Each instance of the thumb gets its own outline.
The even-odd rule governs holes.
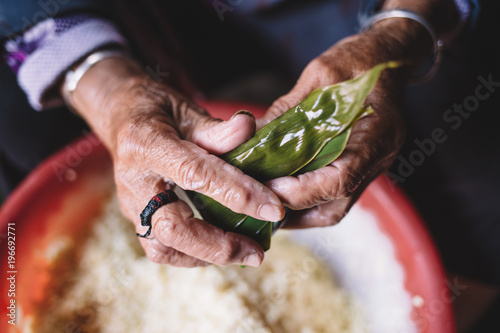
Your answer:
[[[186,139],[192,142],[211,153],[217,155],[223,154],[234,149],[246,141],[254,135],[256,128],[255,116],[247,110],[242,110],[235,113],[229,120],[225,121],[211,117],[206,114],[202,114],[196,112],[194,121],[191,122],[192,125]]]
[[[257,120],[257,129],[261,128],[276,118],[301,102],[311,91],[308,90],[309,87],[305,87],[297,85],[287,94],[282,96],[275,101],[267,111],[263,117]]]

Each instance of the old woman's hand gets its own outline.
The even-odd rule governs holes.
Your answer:
[[[72,105],[88,123],[110,151],[113,160],[117,190],[123,213],[136,224],[137,232],[143,234],[148,230],[140,225],[140,213],[155,194],[175,186],[205,194],[237,212],[246,214],[259,219],[278,221],[284,216],[284,209],[278,197],[266,187],[214,155],[224,153],[234,148],[252,136],[255,130],[255,119],[245,114],[239,114],[224,122],[209,117],[204,110],[176,92],[154,81],[132,60],[121,58],[110,58],[101,61],[92,67],[82,78],[72,96]],[[147,255],[152,261],[180,266],[197,266],[212,263],[219,265],[236,264],[256,266],[260,264],[264,255],[262,248],[252,239],[233,233],[224,231],[204,221],[194,218],[193,213],[185,202],[179,200],[160,207],[152,216],[152,233],[150,237],[140,239]]]
[[[285,205],[295,210],[286,226],[301,228],[333,225],[341,220],[364,189],[376,176],[388,169],[394,160],[404,140],[405,128],[400,108],[405,87],[414,64],[418,63],[423,54],[432,50],[432,41],[424,28],[417,23],[409,20],[397,19],[381,22],[371,30],[349,37],[341,41],[310,62],[303,72],[294,88],[286,95],[277,100],[259,122],[259,127],[273,119],[298,103],[314,90],[352,78],[380,63],[392,60],[404,60],[408,65],[398,69],[386,70],[365,102],[373,107],[374,112],[357,121],[344,151],[340,157],[328,166],[297,176],[283,177],[269,181],[265,184],[275,192]]]

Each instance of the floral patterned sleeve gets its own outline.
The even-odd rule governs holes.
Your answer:
[[[63,104],[62,98],[57,94],[49,93],[54,86],[62,77],[68,68],[81,58],[96,49],[108,46],[128,48],[125,39],[111,21],[83,14],[76,14],[62,17],[49,18],[37,24],[22,34],[6,42],[4,46],[5,52],[4,56],[7,63],[17,75],[18,83],[25,92],[32,107],[36,110],[41,110],[61,105]]]

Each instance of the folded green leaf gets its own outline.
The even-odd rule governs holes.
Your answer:
[[[346,145],[353,125],[361,117],[372,112],[372,108],[364,106],[366,98],[375,85],[383,69],[400,66],[395,62],[390,62],[373,67],[356,78],[314,91],[296,106],[287,111],[262,128],[250,139],[232,151],[219,157],[261,182],[280,177],[299,174],[318,169],[329,164],[340,156]],[[196,193],[195,200],[204,219],[225,230],[240,233],[255,239],[266,251],[269,247],[271,234],[276,223],[259,220],[233,212],[209,197]]]
[[[360,114],[358,118],[353,122],[353,124],[344,131],[329,141],[321,150],[312,161],[311,161],[301,169],[294,174],[297,175],[316,170],[321,168],[331,163],[339,157],[344,150],[351,133],[354,123],[360,118],[371,113],[373,113],[373,109],[369,106],[364,108],[364,112]]]

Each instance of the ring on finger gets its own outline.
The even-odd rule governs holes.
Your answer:
[[[143,210],[140,215],[141,222],[141,226],[147,226],[148,228],[147,232],[142,235],[136,232],[136,236],[144,238],[148,237],[151,233],[152,226],[151,221],[152,216],[156,211],[158,209],[164,205],[174,202],[178,200],[178,196],[176,194],[173,190],[165,190],[155,195],[155,196],[151,199]]]

